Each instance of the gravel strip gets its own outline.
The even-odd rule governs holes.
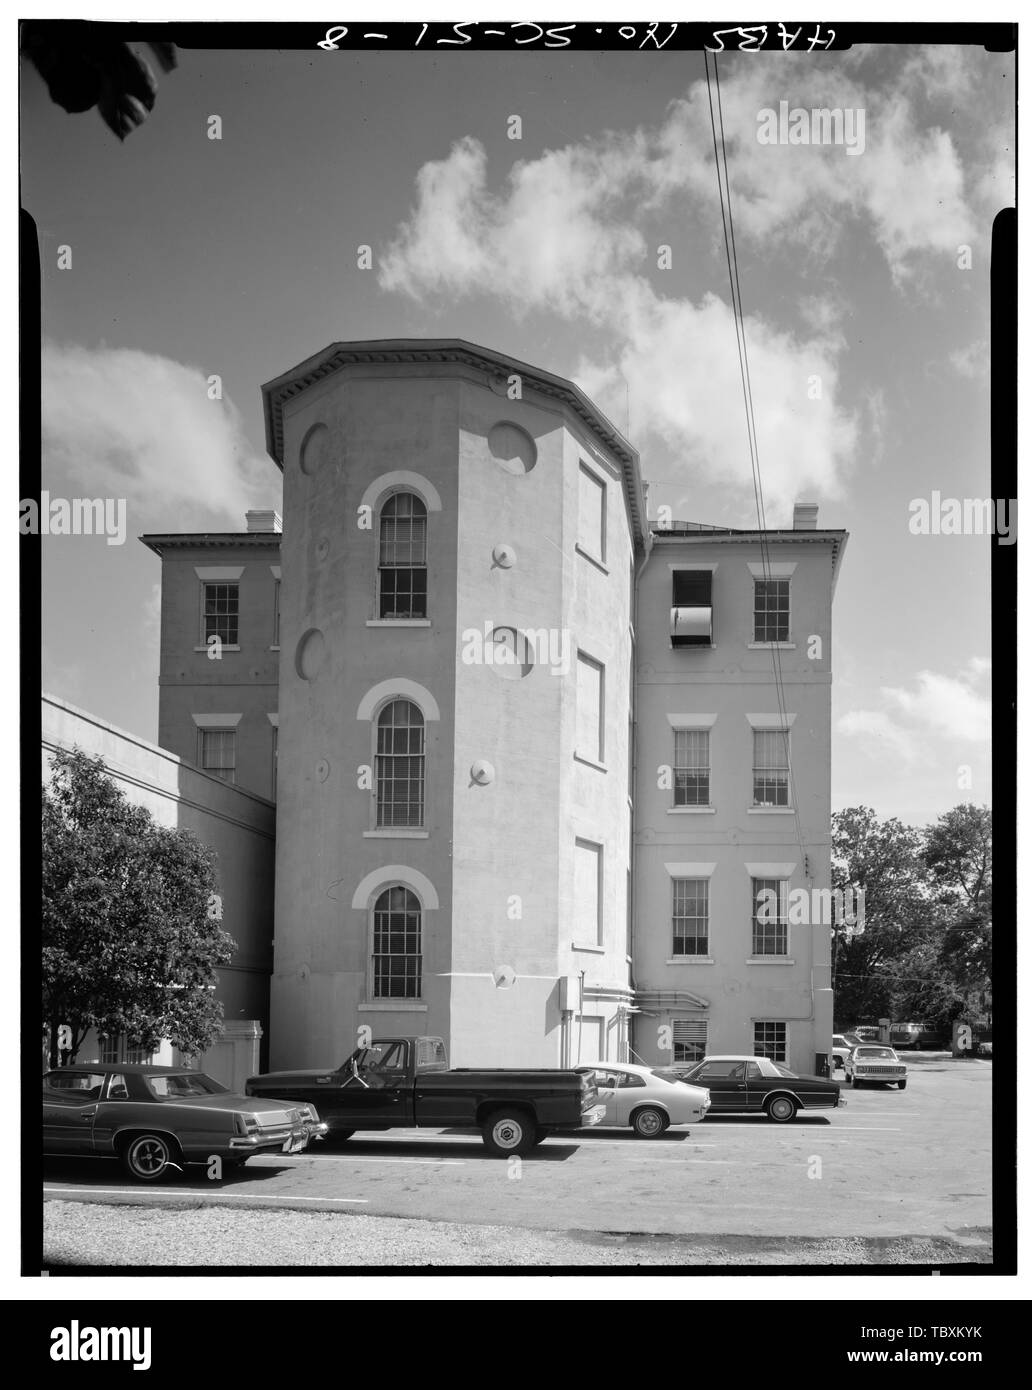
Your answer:
[[[658,1237],[565,1232],[323,1212],[260,1211],[209,1206],[189,1210],[53,1200],[44,1205],[44,1260],[57,1273],[61,1265],[175,1267],[247,1266],[260,1269],[284,1266],[492,1266],[496,1267],[829,1264],[989,1263],[992,1251],[987,1233],[962,1245],[925,1237],[909,1239],[778,1239],[766,1237]]]

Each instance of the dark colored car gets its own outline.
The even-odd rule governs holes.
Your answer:
[[[52,1070],[43,1075],[43,1150],[46,1155],[119,1156],[127,1173],[137,1181],[154,1182],[189,1163],[208,1163],[213,1156],[240,1166],[253,1154],[264,1152],[298,1153],[305,1149],[312,1138],[321,1137],[327,1129],[311,1104],[284,1104],[240,1096],[205,1074],[184,1068],[143,1065],[86,1063]]]
[[[555,1130],[571,1130],[600,1123],[605,1113],[590,1076],[560,1069],[449,1069],[443,1040],[435,1037],[387,1037],[357,1049],[339,1068],[267,1074],[250,1078],[246,1084],[247,1095],[316,1104],[334,1139],[347,1139],[357,1131],[381,1131],[396,1127],[478,1127],[485,1145],[495,1156],[523,1155]]]
[[[709,1089],[711,1101],[709,1117],[723,1113],[761,1113],[778,1122],[789,1122],[799,1110],[825,1109],[845,1106],[840,1084],[830,1079],[795,1073],[783,1063],[764,1057],[737,1055],[709,1056],[691,1066],[664,1069],[690,1084]]]

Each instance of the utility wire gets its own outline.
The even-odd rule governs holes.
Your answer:
[[[754,494],[764,579],[769,582],[773,576],[769,548],[751,381],[734,230],[717,59],[713,54],[713,78],[711,82],[708,52],[703,51],[723,230],[743,392]],[[803,860],[804,875],[810,858],[801,834],[798,795],[794,770],[779,647],[773,645],[770,649],[774,685],[782,727],[792,802],[794,828]],[[714,85],[716,93],[716,113],[714,107]],[[719,153],[717,126],[719,120]]]

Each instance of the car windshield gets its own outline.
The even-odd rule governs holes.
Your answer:
[[[895,1059],[895,1055],[892,1049],[887,1047],[876,1047],[866,1046],[857,1049],[857,1056],[864,1058],[872,1058]]]
[[[144,1083],[151,1095],[158,1100],[219,1094],[228,1092],[228,1088],[203,1073],[188,1071],[178,1073],[151,1075],[143,1074]]]

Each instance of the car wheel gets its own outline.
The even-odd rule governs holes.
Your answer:
[[[487,1118],[481,1130],[484,1144],[494,1156],[503,1157],[526,1154],[535,1144],[537,1129],[528,1114],[522,1110],[505,1108],[494,1111]]]
[[[662,1135],[669,1123],[667,1115],[657,1107],[649,1106],[643,1106],[636,1111],[631,1118],[631,1126],[637,1136],[643,1138],[656,1138]]]
[[[899,1091],[905,1090],[907,1084],[906,1080],[902,1080],[897,1083]]]
[[[768,1103],[767,1114],[772,1120],[783,1123],[793,1119],[798,1108],[795,1101],[787,1096],[777,1096]]]
[[[166,1176],[170,1169],[178,1168],[178,1153],[169,1139],[159,1134],[145,1133],[132,1136],[122,1148],[121,1157],[123,1166],[130,1177],[140,1182],[155,1182]]]

